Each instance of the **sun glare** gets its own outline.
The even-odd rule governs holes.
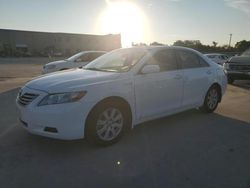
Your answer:
[[[98,24],[99,32],[101,29],[102,33],[106,34],[111,33],[111,34],[116,33],[120,33],[121,35],[122,45],[123,47],[127,47],[131,46],[132,42],[140,42],[144,41],[144,40],[148,34],[147,24],[147,20],[146,17],[140,8],[135,4],[131,2],[121,1],[120,3],[119,1],[113,2],[107,1],[107,9],[103,12],[101,14],[99,18]]]

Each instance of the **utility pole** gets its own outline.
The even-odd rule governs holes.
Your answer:
[[[229,39],[229,47],[228,45],[229,49],[231,46],[232,34],[229,34],[230,38]]]

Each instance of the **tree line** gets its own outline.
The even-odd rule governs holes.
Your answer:
[[[212,42],[212,45],[206,45],[202,44],[199,40],[176,40],[178,41],[174,42],[173,46],[181,46],[191,48],[199,51],[204,53],[217,52],[234,52],[241,53],[250,48],[250,41],[243,40],[236,43],[235,46],[231,46],[229,47],[228,45],[218,46],[218,43],[215,41]],[[149,46],[162,46],[165,45],[165,44],[157,42],[152,42],[154,43],[150,43]],[[146,43],[132,43],[132,46],[148,46]]]

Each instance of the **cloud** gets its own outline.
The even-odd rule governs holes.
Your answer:
[[[250,17],[250,0],[223,0],[225,1],[227,5],[231,7],[239,10],[245,13]]]

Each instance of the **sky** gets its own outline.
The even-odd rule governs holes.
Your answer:
[[[87,0],[0,0],[0,29],[10,29],[53,32],[96,34],[100,35],[107,34],[114,34],[121,33],[123,46],[127,47],[133,42],[142,42],[148,44],[155,41],[162,43],[171,45],[177,40],[199,40],[204,44],[212,45],[213,40],[217,42],[219,46],[228,44],[229,38],[229,34],[232,33],[232,45],[241,40],[250,40],[250,0]]]

